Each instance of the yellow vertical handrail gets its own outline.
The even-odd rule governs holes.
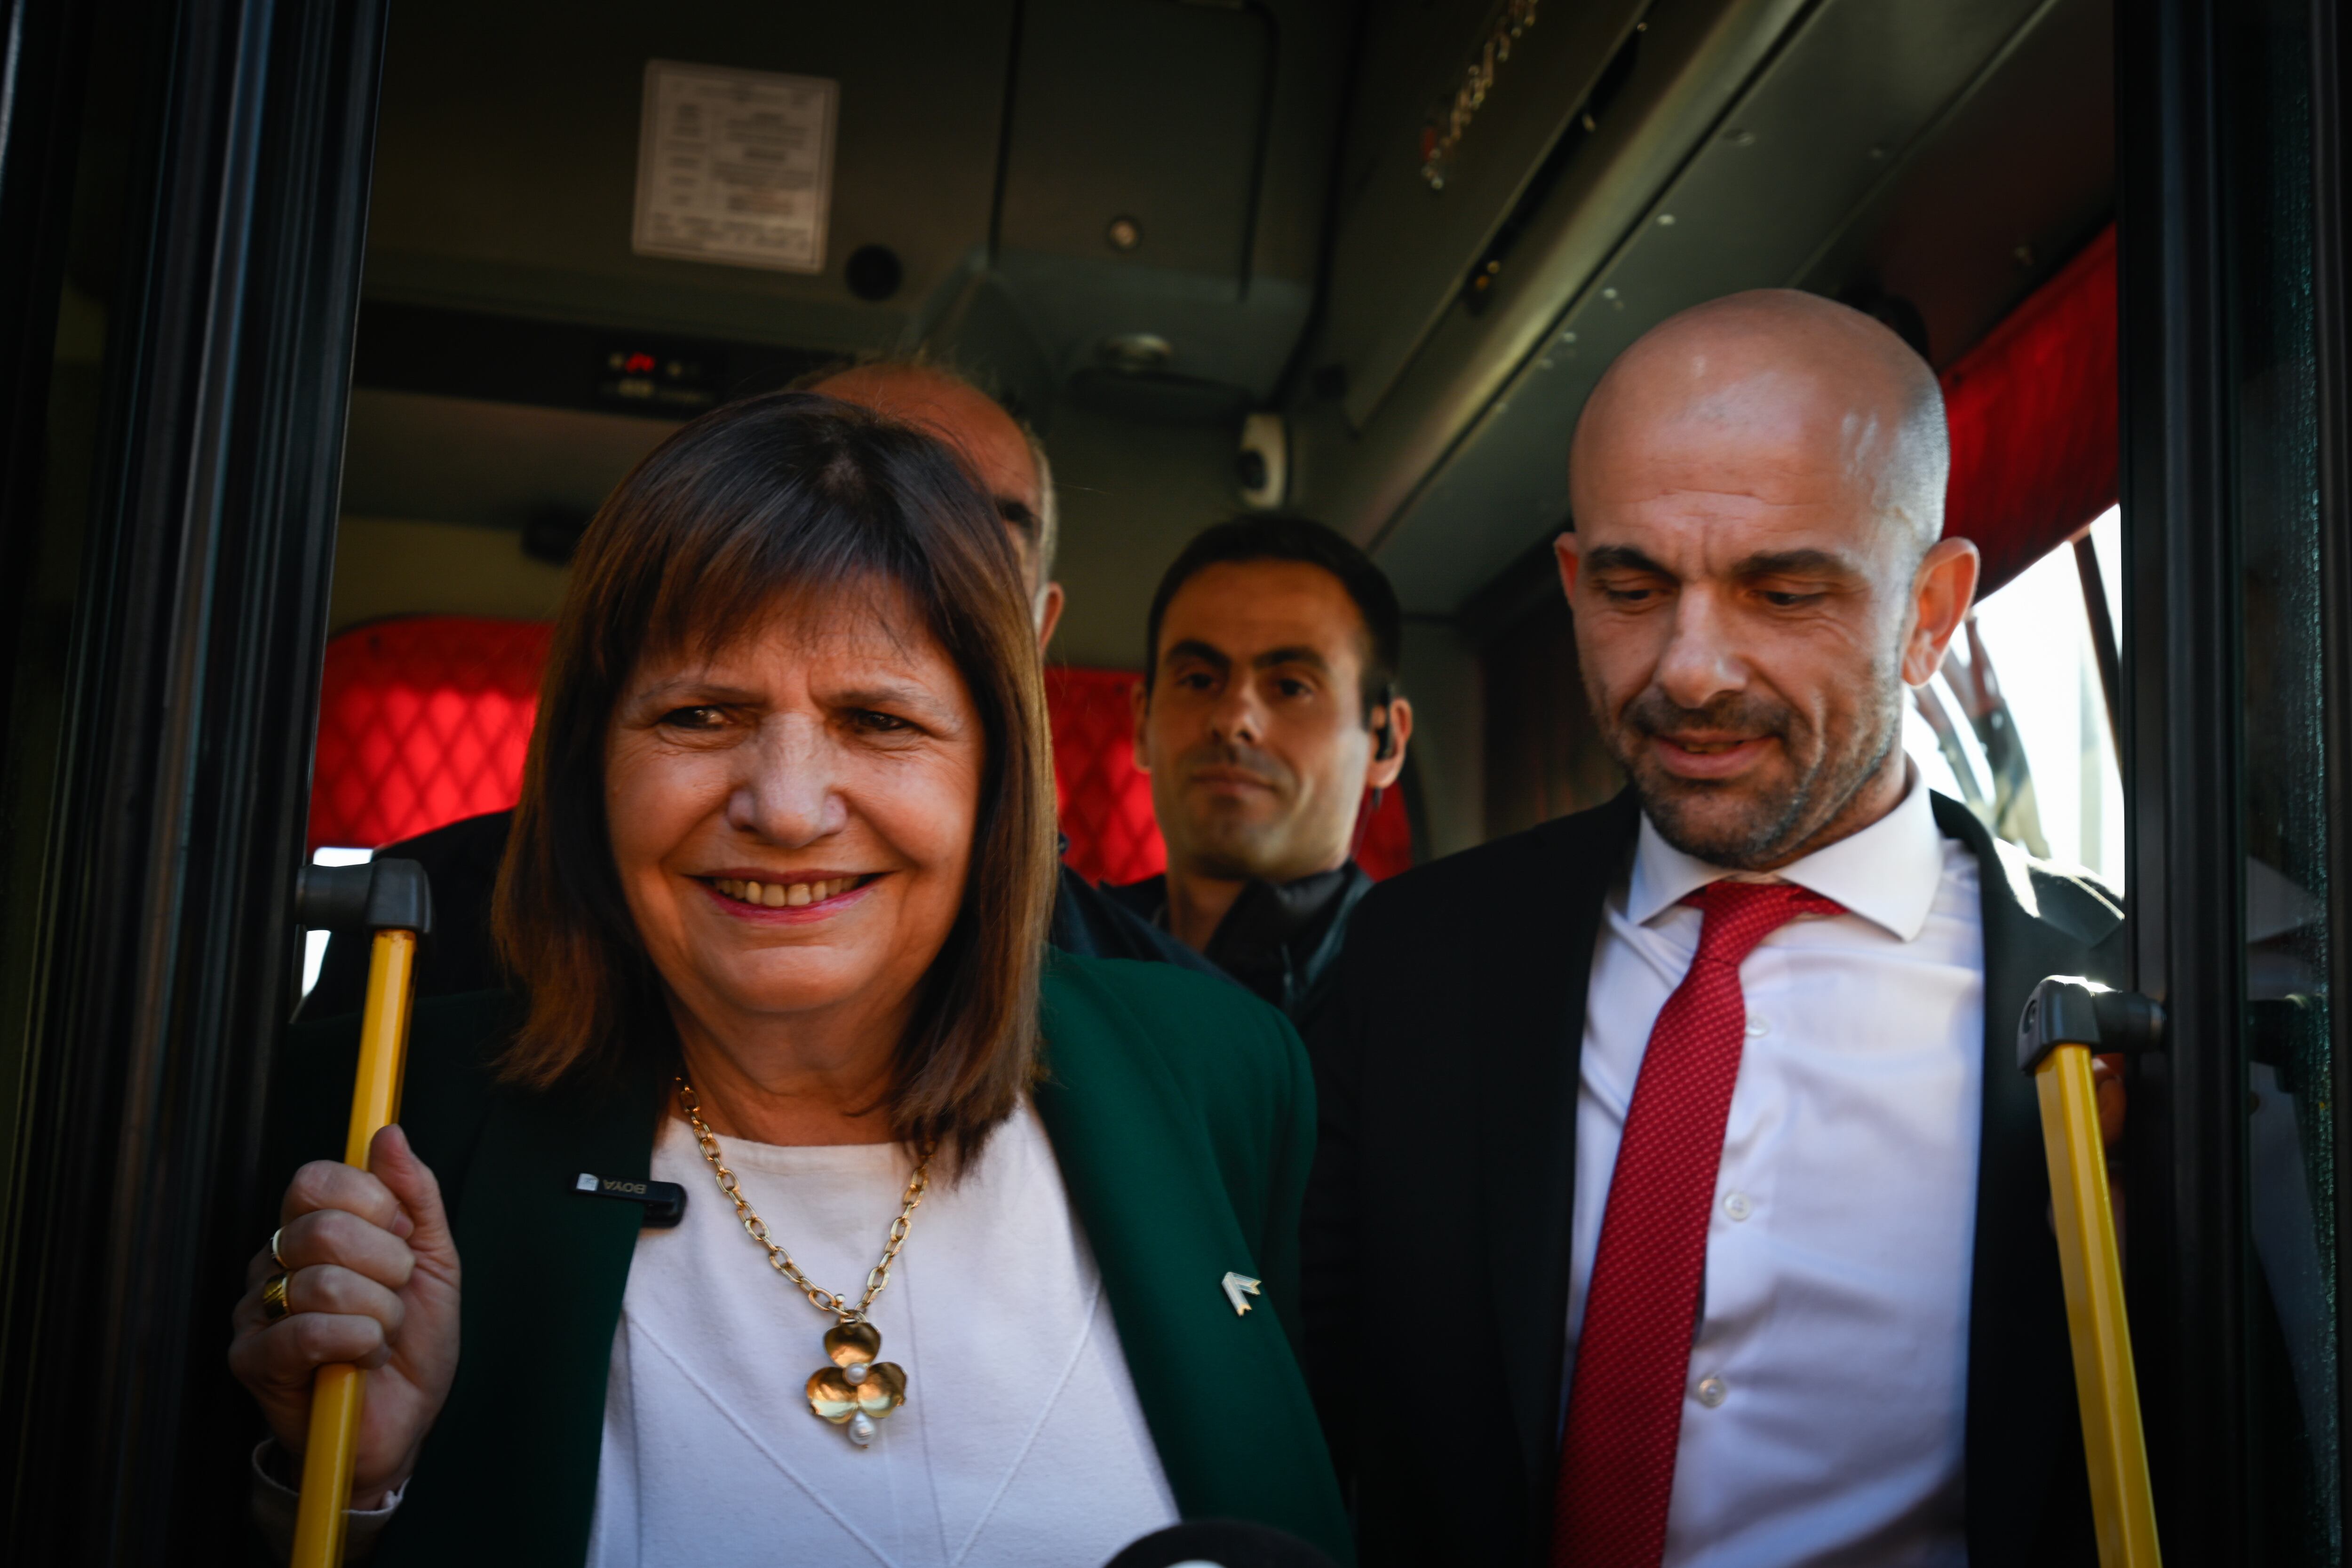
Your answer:
[[[291,1558],[291,1568],[335,1568],[342,1560],[345,1525],[363,1405],[364,1381],[358,1368],[348,1364],[321,1366],[316,1374]],[[373,934],[360,1051],[344,1163],[365,1169],[374,1134],[397,1119],[412,998],[416,932],[385,928]]]
[[[2039,1099],[2101,1568],[2158,1568],[2160,1557],[2115,1223],[2089,1046],[2062,1042],[2051,1047],[2032,1069]]]

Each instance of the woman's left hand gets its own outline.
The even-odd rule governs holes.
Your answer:
[[[314,1375],[320,1365],[343,1362],[361,1367],[366,1383],[350,1506],[375,1509],[413,1473],[420,1446],[448,1396],[459,1351],[459,1265],[436,1180],[394,1124],[380,1131],[371,1146],[369,1171],[323,1160],[302,1167],[287,1192],[278,1243],[287,1276],[284,1315],[272,1319],[263,1302],[264,1288],[282,1267],[266,1245],[248,1266],[248,1291],[234,1311],[230,1368],[253,1394],[280,1446],[299,1458],[307,1440]]]

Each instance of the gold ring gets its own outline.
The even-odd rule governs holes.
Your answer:
[[[273,1231],[268,1245],[268,1249],[274,1263],[280,1270],[286,1270],[289,1267],[280,1251],[280,1241],[282,1235],[282,1228]]]
[[[267,1321],[274,1322],[288,1315],[289,1309],[288,1299],[289,1274],[281,1271],[265,1282],[261,1294],[261,1305]]]

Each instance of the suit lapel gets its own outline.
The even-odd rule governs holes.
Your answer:
[[[1474,934],[1483,951],[1470,955],[1464,972],[1476,977],[1472,1018],[1492,1071],[1482,1092],[1479,1191],[1497,1341],[1532,1496],[1549,1499],[1557,1456],[1570,1281],[1580,1052],[1591,964],[1608,893],[1627,862],[1638,829],[1639,807],[1629,789],[1604,806],[1555,823],[1528,874],[1500,894],[1507,903]]]
[[[635,1204],[600,1200],[573,1189],[579,1173],[645,1180],[649,1171],[659,1084],[649,1077],[604,1095],[496,1092],[453,1220],[463,1271],[463,1350],[457,1384],[428,1442],[423,1472],[434,1479],[415,1488],[384,1542],[384,1563],[494,1561],[518,1564],[577,1564],[585,1555],[593,1514],[607,1379],[619,1312],[642,1216]]]
[[[2021,859],[2004,852],[1967,809],[1938,795],[1933,802],[1939,829],[1966,844],[1978,857],[1984,950],[1984,1065],[1967,1393],[1967,1490],[1971,1562],[2027,1561],[2042,1518],[2057,1460],[2070,1450],[2074,1406],[2055,1240],[2046,1218],[2049,1189],[2035,1086],[2018,1067],[2015,1032],[2032,987],[2048,975],[2085,972],[2091,955],[2081,938],[2044,917],[2033,878]]]

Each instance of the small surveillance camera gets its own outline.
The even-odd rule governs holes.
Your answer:
[[[1251,509],[1278,510],[1286,502],[1288,483],[1286,423],[1281,413],[1262,410],[1246,415],[1241,433],[1235,469],[1242,499]]]

